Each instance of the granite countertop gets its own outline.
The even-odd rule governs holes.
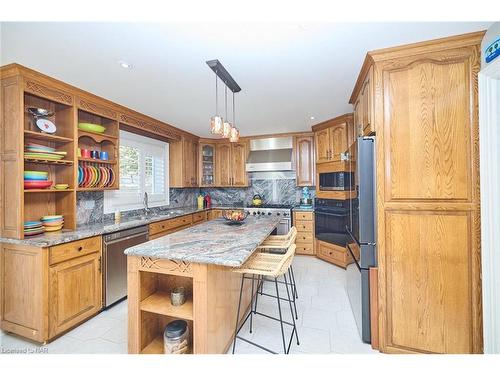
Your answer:
[[[241,226],[227,226],[225,219],[220,218],[196,225],[127,249],[125,253],[130,256],[142,256],[198,263],[237,267],[241,266],[255,250],[268,236],[278,224],[281,218],[277,217],[248,217]]]
[[[314,211],[314,207],[313,206],[309,207],[302,207],[299,205],[298,205],[293,208],[293,211],[301,211],[312,212]]]
[[[19,244],[37,247],[47,247],[91,237],[149,224],[155,222],[173,218],[203,211],[208,211],[209,209],[201,209],[191,206],[189,207],[173,208],[162,213],[144,217],[138,216],[124,218],[117,224],[113,221],[99,223],[81,226],[74,230],[65,230],[53,233],[46,233],[42,235],[38,235],[31,238],[26,238],[22,240],[0,237],[0,243],[6,243]],[[236,209],[236,207],[218,206],[216,207],[211,207],[211,209]]]

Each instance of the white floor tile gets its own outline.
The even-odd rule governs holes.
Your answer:
[[[345,270],[315,258],[306,256],[296,256],[293,262],[299,297],[296,301],[299,317],[296,321],[300,342],[299,346],[294,339],[289,352],[294,354],[325,353],[379,353],[372,350],[371,346],[361,341],[353,316],[345,290]],[[127,353],[127,301],[125,300],[102,313],[44,347],[10,334],[0,333],[0,351],[38,352],[59,353]],[[240,335],[278,352],[283,352],[280,324],[261,316],[254,316],[253,333],[248,332],[249,322],[240,330]],[[257,310],[278,318],[276,299],[260,296]],[[236,346],[236,354],[266,354],[266,352],[239,339]],[[284,319],[291,322],[289,302],[282,301],[282,311]],[[271,283],[265,283],[265,293],[276,295],[275,286]],[[292,330],[290,326],[285,326],[287,344]],[[279,289],[282,297],[286,297],[285,285],[280,285]],[[230,346],[228,353],[233,352]]]

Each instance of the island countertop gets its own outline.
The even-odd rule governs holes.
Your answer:
[[[127,249],[124,253],[130,256],[140,256],[206,264],[210,264],[234,267],[240,267],[255,250],[270,234],[280,222],[281,217],[249,217],[240,225],[227,225],[225,218],[220,218],[196,225]]]

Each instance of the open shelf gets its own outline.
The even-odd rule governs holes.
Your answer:
[[[107,134],[95,133],[86,131],[79,129],[78,132],[78,137],[88,137],[92,138],[95,142],[100,143],[104,141],[108,141],[114,143],[115,143],[118,138],[118,137],[111,135]]]
[[[24,192],[27,193],[50,193],[54,192],[58,193],[71,192],[75,190],[71,188],[67,188],[69,189],[25,189]]]
[[[24,156],[24,160],[27,162],[34,163],[46,164],[57,165],[72,165],[74,161],[70,160],[64,160],[66,159],[56,160],[37,158],[33,158]]]
[[[117,187],[102,187],[86,188],[80,187],[76,189],[78,190],[76,191],[95,191],[112,190],[117,190]]]
[[[116,161],[110,160],[104,160],[88,158],[79,157],[78,160],[82,162],[88,162],[102,164],[108,164],[112,165],[116,164]]]
[[[173,306],[171,303],[170,293],[165,292],[161,291],[157,291],[142,301],[140,305],[141,310],[151,312],[157,314],[168,316],[181,319],[193,320],[193,304],[192,299],[188,299],[183,305],[179,306]]]
[[[73,142],[73,139],[66,137],[59,136],[51,134],[38,132],[24,129],[26,130],[24,130],[25,139],[35,139],[53,142],[62,143],[66,143]]]
[[[157,335],[151,342],[151,343],[146,346],[141,352],[141,354],[164,354],[164,347],[163,336],[161,335]],[[186,354],[192,354],[192,346],[189,346],[188,351]]]

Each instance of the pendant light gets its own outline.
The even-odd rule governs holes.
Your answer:
[[[233,125],[230,131],[229,141],[232,142],[238,142],[239,140],[239,130],[236,128],[235,123],[235,112],[234,91],[233,93]]]
[[[223,129],[222,134],[223,138],[229,138],[230,136],[232,126],[230,122],[228,121],[227,112],[227,86],[226,84],[225,91],[225,120],[223,123]]]
[[[217,71],[215,71],[215,80],[216,78],[215,85],[215,105],[216,103],[215,110],[215,114],[211,119],[211,132],[212,134],[221,135],[223,134],[223,119],[222,117],[218,115],[218,78]]]

